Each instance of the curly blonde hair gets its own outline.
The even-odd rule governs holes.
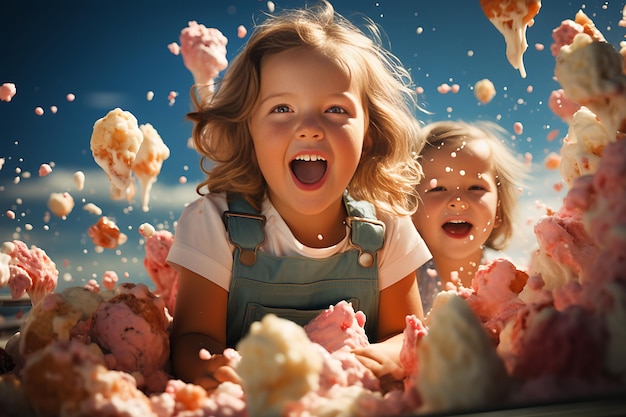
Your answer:
[[[465,122],[448,120],[430,123],[424,127],[425,145],[417,150],[422,156],[430,152],[436,152],[444,142],[450,143],[454,146],[459,146],[464,142],[468,142],[474,139],[485,139],[491,148],[491,152],[498,193],[498,202],[499,206],[498,217],[500,221],[499,227],[495,227],[486,241],[485,246],[495,250],[505,249],[514,233],[514,227],[518,209],[518,190],[523,186],[527,173],[527,169],[523,162],[517,158],[507,146],[505,140],[505,129],[495,123],[486,121],[478,121],[470,124]]]
[[[202,156],[202,168],[208,177],[196,187],[199,194],[206,188],[210,192],[228,192],[241,193],[258,210],[268,188],[258,165],[248,123],[259,95],[261,65],[264,58],[291,48],[307,46],[331,58],[361,87],[362,95],[361,99],[369,122],[366,133],[371,140],[371,146],[365,147],[358,167],[347,188],[354,199],[372,202],[379,213],[410,215],[416,210],[418,202],[416,187],[423,175],[421,166],[412,153],[412,143],[423,140],[420,126],[413,113],[418,109],[408,70],[404,69],[397,58],[381,46],[380,33],[372,21],[366,18],[366,25],[371,33],[370,37],[335,11],[330,3],[324,1],[310,8],[288,10],[279,15],[271,16],[257,26],[243,49],[233,61],[210,99],[202,103],[195,91],[191,94],[196,108],[186,116],[194,122],[193,139],[195,147]]]

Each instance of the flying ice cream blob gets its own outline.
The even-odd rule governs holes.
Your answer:
[[[227,64],[225,56],[227,40],[223,34],[218,30],[214,28],[209,28],[194,21],[190,21],[187,28],[182,29],[180,36],[181,50],[185,66],[191,71],[196,83],[208,83],[218,75],[220,71],[226,68]]]
[[[68,192],[60,193],[53,192],[50,195],[48,202],[48,207],[52,213],[61,218],[63,218],[69,214],[73,209],[75,204],[72,196]]]
[[[73,175],[73,180],[75,185],[78,191],[84,190],[85,176],[84,172],[80,171],[76,171]]]
[[[534,22],[533,18],[537,15],[541,6],[541,0],[479,0],[484,13],[489,20],[505,38],[507,59],[514,68],[519,70],[523,79],[527,76],[523,62],[523,55],[527,48],[526,31],[528,26],[532,26]]]
[[[126,242],[127,236],[123,233],[121,233],[119,227],[111,220],[106,216],[102,216],[98,221],[98,222],[89,227],[88,234],[94,244],[94,245],[109,249],[113,249]]]
[[[474,95],[481,103],[486,104],[488,103],[495,97],[496,93],[495,87],[491,80],[487,79],[482,79],[475,83],[474,90]]]
[[[207,99],[214,92],[213,80],[218,76],[219,72],[225,69],[228,64],[226,57],[226,47],[228,40],[218,29],[212,28],[207,28],[204,24],[199,24],[195,21],[190,21],[187,27],[182,30],[179,38],[181,47],[180,49],[185,67],[192,73],[195,83],[200,86],[206,86],[198,90],[202,100]]]
[[[143,124],[139,127],[143,135],[143,140],[136,155],[132,170],[139,180],[142,188],[142,210],[146,212],[149,211],[149,205],[150,193],[153,183],[156,181],[161,169],[163,161],[170,157],[170,150],[164,143],[161,137],[151,124]]]
[[[10,102],[13,97],[16,93],[16,88],[15,84],[11,83],[5,83],[1,85],[0,86],[0,100],[8,102]]]
[[[96,162],[106,173],[113,187],[123,196],[127,194],[133,180],[132,175],[132,168],[138,151],[143,139],[143,135],[138,125],[137,118],[129,112],[116,107],[104,117],[95,122],[91,139],[91,151]]]

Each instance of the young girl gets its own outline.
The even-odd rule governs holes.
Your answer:
[[[423,203],[413,217],[414,223],[433,255],[433,259],[417,271],[420,293],[425,313],[430,310],[435,295],[443,289],[442,284],[450,281],[453,274],[457,275],[463,285],[469,287],[478,266],[486,262],[484,249],[503,250],[512,236],[517,207],[518,190],[525,175],[525,167],[507,148],[501,138],[503,130],[498,125],[487,122],[468,123],[451,121],[442,121],[427,125],[424,130],[426,142],[421,152],[420,159],[424,172],[424,179],[418,188]]]
[[[399,355],[406,314],[423,315],[414,271],[432,256],[410,221],[419,201],[415,189],[422,175],[420,164],[412,158],[412,138],[421,137],[419,124],[413,119],[414,103],[408,75],[395,58],[324,2],[313,8],[286,12],[269,18],[257,27],[241,53],[235,58],[210,101],[188,115],[195,122],[193,137],[197,151],[214,164],[198,189],[209,191],[185,208],[177,224],[175,239],[168,258],[181,274],[171,338],[172,364],[175,375],[211,390],[224,381],[239,381],[223,350],[234,346],[245,336],[251,323],[269,312],[302,324],[343,299],[367,315],[366,331],[373,345],[354,354],[379,377],[389,373],[400,379]],[[198,352],[204,348],[212,354],[209,360],[200,360]]]

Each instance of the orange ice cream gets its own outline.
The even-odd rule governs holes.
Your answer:
[[[132,168],[138,151],[144,136],[138,126],[137,119],[129,112],[116,107],[102,118],[96,121],[93,127],[90,145],[93,156],[96,162],[106,173],[113,187],[121,197],[126,195],[132,183]]]
[[[96,223],[89,227],[87,231],[89,236],[94,244],[94,245],[110,249],[114,249],[119,245],[125,243],[127,239],[126,235],[120,231],[119,227],[111,220],[106,216],[102,216]]]
[[[142,191],[142,210],[146,212],[149,211],[150,192],[153,184],[157,179],[163,163],[170,155],[170,151],[156,130],[150,123],[139,125],[139,127],[143,135],[143,139],[138,151],[132,168],[133,172],[137,177],[141,185]]]
[[[514,68],[519,70],[522,78],[526,78],[526,73],[523,62],[523,55],[527,48],[526,31],[528,26],[533,25],[533,19],[538,13],[541,7],[541,0],[480,0],[480,4],[484,13],[489,20],[505,38],[506,46],[506,54],[509,62]]]

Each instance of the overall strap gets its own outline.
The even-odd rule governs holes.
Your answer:
[[[372,204],[366,201],[356,201],[346,191],[344,194],[344,201],[348,215],[346,219],[346,224],[351,228],[350,237],[350,242],[359,249],[360,253],[359,260],[359,264],[364,267],[371,267],[376,265],[376,253],[384,247],[385,224],[377,219],[374,207]]]
[[[239,261],[244,265],[250,266],[256,262],[256,253],[258,248],[264,243],[265,239],[264,227],[266,218],[254,209],[243,196],[236,194],[228,194],[227,198],[228,202],[229,210],[223,213],[223,220],[228,233],[230,242],[238,249],[239,255]]]

